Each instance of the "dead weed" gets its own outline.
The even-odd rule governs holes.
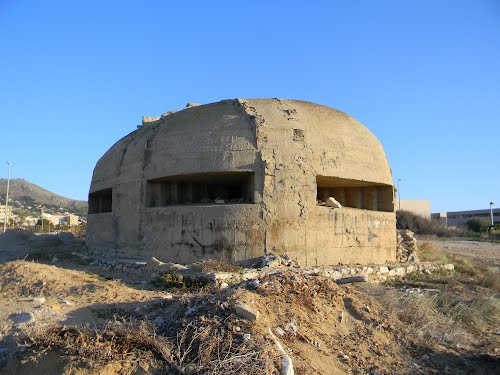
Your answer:
[[[218,318],[203,318],[183,324],[177,331],[176,337],[172,339],[158,334],[155,325],[143,320],[125,320],[116,317],[101,329],[87,325],[83,326],[62,326],[56,325],[35,329],[27,334],[26,340],[36,354],[33,360],[51,350],[60,350],[73,362],[80,362],[97,370],[110,363],[126,364],[131,374],[139,367],[146,368],[167,368],[167,373],[194,374],[200,373],[221,374],[260,374],[269,373],[273,360],[271,345],[261,347],[255,340],[247,341],[233,334],[227,323]]]
[[[200,261],[197,265],[201,272],[232,272],[234,273],[239,272],[243,269],[240,266],[222,261],[222,260],[207,259]]]
[[[121,362],[136,365],[157,365],[159,360],[173,362],[173,348],[171,343],[156,334],[154,326],[145,321],[130,321],[114,319],[100,329],[89,325],[81,326],[64,326],[54,325],[46,327],[38,327],[28,333],[26,338],[33,348],[39,348],[39,354],[55,349],[60,350],[72,360],[80,361],[94,367],[98,367],[110,362]]]

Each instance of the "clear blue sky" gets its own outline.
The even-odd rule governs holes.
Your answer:
[[[143,115],[155,116],[172,109],[181,109],[187,102],[206,103],[236,97],[276,97],[312,101],[343,110],[358,119],[381,140],[392,168],[394,181],[402,177],[402,198],[430,199],[432,211],[486,208],[492,199],[500,206],[500,5],[499,0],[441,1],[245,1],[70,1],[0,0],[0,177],[7,177],[7,160],[12,160],[12,177],[24,178],[61,195],[86,200],[93,169],[97,160],[116,141],[136,128]]]

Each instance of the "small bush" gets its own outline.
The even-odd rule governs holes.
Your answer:
[[[129,370],[122,373],[144,373],[139,367],[153,369],[167,368],[166,373],[185,374],[212,374],[216,375],[245,374],[265,374],[274,373],[275,353],[270,341],[260,342],[256,340],[245,341],[240,334],[233,333],[231,328],[236,324],[233,320],[216,317],[208,318],[203,316],[189,323],[175,322],[171,328],[177,333],[172,337],[162,336],[154,325],[146,321],[128,320],[116,317],[101,328],[90,326],[65,326],[55,325],[38,327],[28,332],[24,339],[39,355],[50,349],[59,349],[66,357],[87,364],[95,371],[99,371],[108,363],[115,362],[129,366]]]
[[[184,276],[180,274],[170,273],[164,273],[162,277],[157,280],[153,283],[156,286],[168,289],[174,288],[179,289],[192,289],[196,290],[205,288],[210,285],[210,281],[206,278],[202,277],[198,277]]]
[[[484,220],[476,219],[471,219],[465,222],[465,224],[466,228],[471,231],[474,232],[478,233],[482,233],[487,231],[489,227],[489,223]]]
[[[204,272],[239,272],[243,269],[241,266],[225,262],[221,260],[205,259],[198,263],[197,268]]]
[[[165,338],[157,335],[153,325],[145,321],[135,321],[119,320],[115,318],[109,322],[101,330],[89,325],[83,326],[64,326],[54,325],[38,327],[27,333],[25,340],[32,345],[45,350],[58,349],[71,358],[78,360],[98,368],[112,361],[131,364],[134,368],[143,362],[149,365],[158,365],[158,361],[163,361],[169,363],[175,363],[174,345]]]
[[[500,241],[500,224],[495,224],[494,226],[490,226],[488,230],[489,237],[495,239],[499,239]]]

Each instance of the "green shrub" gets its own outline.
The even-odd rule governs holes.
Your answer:
[[[489,227],[489,223],[487,221],[479,219],[471,219],[467,221],[466,220],[465,225],[467,229],[473,232],[480,233],[485,232],[487,231]]]

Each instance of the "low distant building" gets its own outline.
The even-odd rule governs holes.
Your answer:
[[[79,218],[77,215],[71,214],[69,214],[64,216],[59,220],[60,225],[61,224],[65,224],[71,226],[75,226],[79,225]]]
[[[432,213],[431,216],[431,220],[436,221],[437,221],[443,224],[447,224],[447,213],[445,212],[441,212],[437,213]]]
[[[44,219],[48,220],[52,225],[62,225],[77,226],[79,223],[79,217],[76,215],[68,213],[61,215],[45,213],[43,215]]]
[[[6,206],[2,205],[0,207],[0,223],[4,223],[5,219],[5,207]],[[12,208],[13,207],[9,206],[7,208],[7,223],[10,223],[12,216]]]
[[[438,220],[443,221],[443,215],[446,215],[445,221],[449,225],[455,225],[453,226],[463,225],[469,220],[473,219],[477,219],[485,221],[491,224],[491,213],[490,209],[483,209],[479,210],[459,211],[452,212],[440,213],[432,213],[432,220]],[[500,224],[500,208],[494,208],[493,211],[493,216],[494,224]]]
[[[408,211],[422,217],[431,220],[430,200],[419,200],[405,199],[401,199],[400,202],[401,203],[397,202],[398,210],[404,211]]]

